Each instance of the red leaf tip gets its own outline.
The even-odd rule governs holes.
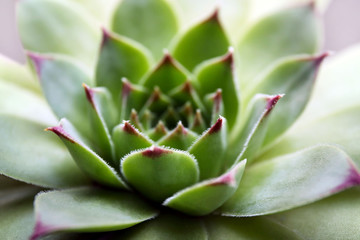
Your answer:
[[[223,119],[224,121],[223,117],[219,117],[215,124],[212,126],[208,132],[209,134],[213,134],[218,132],[222,129],[223,123]]]
[[[236,182],[235,173],[234,171],[230,171],[220,176],[210,183],[210,186],[225,185],[236,186]]]
[[[105,47],[104,46],[108,40],[112,38],[112,36],[110,32],[111,31],[109,31],[104,27],[101,28],[103,36],[102,38],[101,47]]]
[[[189,132],[187,130],[183,125],[181,121],[179,121],[176,128],[174,129],[174,133],[180,135],[185,135]]]
[[[130,93],[133,89],[133,87],[130,82],[127,78],[124,77],[121,79],[122,83],[122,99],[126,99],[129,95]]]
[[[277,103],[285,94],[279,94],[277,95],[268,97],[266,100],[267,100],[266,113],[267,116],[275,106]]]
[[[39,220],[37,220],[32,234],[29,239],[31,240],[35,240],[55,230],[53,227],[50,227],[45,225]]]
[[[143,156],[151,158],[157,158],[164,154],[170,153],[171,151],[166,149],[155,146],[153,146],[143,151],[142,154]]]
[[[123,126],[123,130],[129,134],[136,135],[138,135],[138,132],[135,127],[132,126],[129,122],[130,121],[124,121]]]
[[[75,140],[66,132],[61,124],[59,126],[51,127],[45,129],[45,131],[50,131],[54,133],[60,137],[64,138],[69,141],[73,143],[75,143]]]
[[[94,109],[95,109],[94,94],[95,90],[91,88],[87,85],[84,82],[82,85],[85,91],[85,92],[87,99]]]

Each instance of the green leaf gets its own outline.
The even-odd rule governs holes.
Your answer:
[[[91,16],[85,11],[75,4],[69,1],[53,0],[25,0],[19,2],[17,8],[17,19],[20,36],[25,49],[36,52],[47,53],[59,53],[71,56],[83,61],[92,67],[96,58],[100,41],[100,32],[98,29],[97,24],[92,21]]]
[[[157,211],[131,193],[119,191],[112,191],[94,188],[79,188],[76,189],[46,192],[38,195],[35,200],[36,225],[32,237],[35,238],[54,232],[62,231],[81,232],[96,232],[120,230],[130,227],[144,221],[152,218],[157,215]]]
[[[277,221],[281,224],[299,235],[304,239],[316,239],[320,240],[335,239],[356,239],[360,238],[359,226],[360,222],[359,214],[360,204],[359,200],[360,194],[360,188],[353,188],[346,191],[318,202],[278,214],[272,215],[271,218]]]
[[[256,76],[273,63],[280,58],[292,55],[307,53],[311,54],[317,51],[319,43],[319,28],[316,15],[312,6],[308,4],[293,8],[287,9],[264,18],[252,26],[246,34],[241,39],[237,47],[239,59],[239,63],[241,63],[239,74],[241,86],[241,89],[245,90],[245,88],[251,86]]]
[[[96,181],[102,184],[113,187],[118,188],[127,188],[126,184],[123,181],[115,170],[107,164],[104,160],[88,147],[84,144],[79,135],[76,131],[74,127],[65,119],[61,119],[59,126],[48,128],[47,130],[54,132],[63,142],[68,149],[73,158],[79,167],[90,177]]]
[[[88,181],[72,160],[66,149],[62,147],[59,141],[43,131],[44,125],[27,120],[14,116],[4,114],[0,114],[0,173],[13,178],[29,183],[45,187],[58,188],[76,186],[87,184]],[[21,145],[21,150],[18,149]]]
[[[121,79],[125,77],[134,83],[137,83],[145,73],[149,70],[151,58],[144,47],[137,43],[127,38],[110,33],[103,29],[103,38],[96,70],[96,85],[107,87],[112,94],[115,101],[119,101],[119,99],[122,87],[122,83]]]
[[[112,135],[112,138],[115,146],[116,152],[116,162],[117,166],[118,166],[122,157],[134,150],[145,148],[149,147],[153,145],[153,141],[148,138],[147,135],[144,135],[140,132],[127,121],[126,121],[122,124],[121,124],[114,128]]]
[[[45,96],[54,113],[60,118],[67,118],[84,134],[89,134],[91,128],[88,120],[89,114],[89,107],[86,99],[86,95],[82,87],[82,83],[90,84],[90,77],[84,69],[78,64],[70,59],[60,58],[53,56],[47,56],[28,53],[29,57],[31,58],[34,65]]]
[[[15,84],[10,83],[9,81],[0,79],[0,114],[10,115],[16,117],[22,118],[39,124],[43,124],[47,125],[56,123],[57,119],[54,115],[44,99],[36,93],[26,90]]]
[[[303,238],[299,237],[294,232],[283,226],[267,218],[263,217],[240,218],[212,216],[205,219],[205,225],[208,235],[208,240],[213,240],[224,239],[225,236],[227,240],[236,240],[243,239],[254,240],[252,239],[261,240],[267,240],[271,239],[282,240],[303,240]]]
[[[224,118],[220,117],[214,125],[202,134],[191,146],[187,151],[191,154],[194,155],[197,160],[199,166],[200,176],[200,180],[202,180],[218,176],[224,165],[223,159],[227,146],[227,132],[226,121]]]
[[[7,81],[32,91],[35,93],[40,93],[41,91],[39,85],[32,76],[30,71],[24,66],[0,54],[0,79]]]
[[[182,150],[187,150],[193,143],[198,137],[199,136],[195,133],[184,127],[182,123],[180,121],[177,126],[170,132],[162,138],[157,141],[157,145],[162,146],[166,146]]]
[[[151,199],[160,202],[169,197],[176,192],[197,182],[199,177],[199,171],[196,160],[188,153],[183,151],[175,150],[153,146],[153,147],[143,150],[135,151],[124,157],[121,162],[121,168],[123,175],[133,187],[146,196]]]
[[[152,89],[157,86],[161,89],[162,92],[167,93],[171,90],[181,85],[186,82],[187,76],[182,66],[172,58],[169,54],[165,54],[165,55],[159,64],[143,79],[142,84],[149,89]]]
[[[0,239],[29,239],[32,230],[34,225],[33,202],[33,198],[29,197],[20,201],[15,202],[11,204],[3,205],[5,206],[0,206],[1,215],[0,216]]]
[[[254,156],[258,153],[263,143],[266,133],[268,129],[268,120],[271,113],[278,102],[284,95],[272,95],[256,94],[247,106],[244,113],[243,121],[238,124],[240,130],[234,129],[230,139],[230,146],[227,151],[225,168],[230,167],[234,162],[239,161],[245,158],[248,159],[248,163],[253,160]]]
[[[160,120],[156,126],[152,129],[147,132],[146,135],[151,139],[154,141],[156,141],[160,139],[166,135],[168,134],[168,130],[162,121]]]
[[[212,212],[219,207],[234,194],[238,187],[244,171],[246,163],[246,160],[244,160],[225,173],[218,177],[204,181],[190,187],[184,189],[178,192],[171,197],[165,200],[164,205],[188,214],[197,216],[206,215]]]
[[[177,19],[174,11],[168,1],[162,0],[123,0],[116,9],[113,17],[112,28],[115,32],[133,39],[141,43],[153,52],[156,59],[160,59],[164,48],[168,47],[170,41],[176,33],[178,29]]]
[[[256,85],[254,92],[260,92],[268,94],[275,94],[284,93],[285,95],[279,105],[274,110],[274,114],[271,115],[269,119],[269,125],[264,142],[264,145],[268,144],[290,127],[298,118],[305,108],[313,88],[317,73],[322,62],[329,53],[325,53],[316,57],[304,58],[302,57],[284,61],[275,66],[273,70],[266,74],[262,80]]]
[[[173,50],[173,56],[184,66],[191,71],[195,68],[194,67],[203,61],[212,58],[225,54],[230,44],[219,21],[218,16],[218,11],[215,11],[212,16],[188,30],[185,34],[178,39]]]
[[[351,160],[343,151],[335,147],[323,145],[314,147],[291,154],[283,156],[254,165],[246,170],[237,192],[223,205],[220,211],[223,215],[230,216],[252,216],[268,214],[290,209],[310,203],[336,193],[352,186],[360,184],[360,174]]]
[[[224,116],[227,120],[230,128],[234,125],[236,120],[238,111],[240,107],[240,103],[239,90],[237,86],[237,81],[235,76],[234,67],[234,62],[232,50],[230,50],[229,53],[222,57],[208,61],[201,65],[196,69],[196,83],[198,86],[197,90],[198,90],[200,96],[203,97],[208,94],[215,92],[217,89],[221,89],[223,98],[224,106]]]
[[[104,108],[109,107],[113,104],[110,93],[108,92],[106,88],[91,88],[85,84],[83,84],[88,101],[91,106],[91,115],[92,129],[93,129],[92,133],[96,148],[99,155],[109,163],[114,163],[115,159],[115,150],[114,145],[112,141],[110,133],[109,128],[105,120],[109,115],[105,115]],[[116,112],[116,109],[113,105],[110,109]],[[118,167],[118,164],[113,165]],[[111,114],[108,110],[107,112]],[[114,119],[111,120],[114,122]]]
[[[107,0],[106,4],[101,0],[72,0],[72,1],[77,3],[78,4],[88,12],[91,16],[96,18],[103,26],[108,26],[110,21],[110,18],[112,14],[114,8],[118,1],[119,0]]]
[[[161,213],[159,217],[158,217],[153,220],[145,222],[128,229],[119,232],[115,235],[117,239],[132,240],[140,240],[144,239],[151,240],[166,240],[170,239],[175,240],[194,239],[199,240],[207,240],[207,233],[205,229],[201,220],[178,214]]]

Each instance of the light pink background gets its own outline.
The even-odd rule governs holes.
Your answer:
[[[323,49],[337,51],[356,43],[360,43],[360,0],[333,0],[324,17],[325,25],[325,45]],[[24,60],[24,54],[16,31],[15,14],[15,0],[0,0],[0,53],[18,61],[23,62]]]

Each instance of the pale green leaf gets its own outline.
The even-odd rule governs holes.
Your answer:
[[[282,225],[290,229],[304,239],[316,239],[320,240],[339,239],[344,239],[355,240],[360,238],[360,229],[359,231],[360,219],[359,215],[360,207],[360,188],[353,188],[341,193],[318,202],[292,210],[270,216],[273,219],[277,221]]]
[[[150,240],[170,240],[168,239],[177,240],[191,239],[198,240],[207,240],[207,233],[205,229],[201,220],[196,219],[189,217],[185,215],[175,214],[161,213],[159,217],[158,217],[153,220],[145,222],[131,228],[121,231],[115,235],[117,239],[130,240],[141,240],[145,239]]]
[[[100,30],[98,25],[92,20],[90,15],[85,10],[69,1],[55,0],[26,0],[18,2],[17,11],[17,19],[20,36],[25,49],[36,52],[47,53],[59,53],[71,56],[81,60],[92,67],[96,58],[100,41]]]
[[[33,122],[17,117],[4,114],[0,114],[0,173],[19,180],[40,186],[56,188],[76,186],[88,184],[88,181],[72,160],[66,149],[62,147],[60,142],[55,138],[44,132],[45,125]]]
[[[208,235],[208,240],[217,240],[221,239],[232,240],[268,240],[272,239],[281,240],[304,240],[293,232],[289,229],[279,224],[264,217],[239,218],[229,217],[220,217],[209,217],[205,219],[205,225]]]
[[[79,188],[76,189],[46,192],[38,195],[35,200],[36,225],[32,236],[35,238],[41,236],[54,232],[62,231],[81,232],[98,232],[119,230],[127,228],[154,217],[157,215],[157,211],[148,205],[142,200],[131,193],[119,191],[113,191],[94,188]]]
[[[177,126],[175,128],[162,138],[158,140],[156,144],[162,146],[166,146],[182,150],[187,150],[194,142],[198,137],[199,136],[195,133],[184,127],[182,123],[180,121]]]
[[[177,19],[171,5],[165,0],[122,0],[116,10],[115,8],[112,25],[112,30],[119,34],[133,39],[141,43],[149,49],[157,59],[161,58],[163,49],[168,47],[170,40],[173,38],[177,31],[178,27]]]
[[[321,145],[286,155],[253,165],[245,171],[244,175],[237,192],[221,207],[220,211],[223,215],[232,216],[251,216],[262,215],[286,210],[307,204],[321,199],[350,187],[360,184],[360,174],[347,154],[334,146]]]
[[[239,75],[241,86],[243,90],[247,87],[252,85],[256,76],[280,58],[291,55],[307,53],[311,54],[317,51],[319,43],[319,28],[316,15],[311,5],[304,5],[298,7],[287,9],[269,16],[254,24],[241,39],[237,47],[237,52],[239,59]]]

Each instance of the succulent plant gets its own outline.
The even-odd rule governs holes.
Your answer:
[[[324,64],[316,81],[319,69],[328,53],[319,53],[321,36],[317,4],[313,1],[286,8],[280,1],[267,1],[275,10],[264,17],[260,5],[268,6],[262,1],[224,1],[216,5],[216,1],[164,0],[128,0],[103,2],[99,0],[20,0],[17,7],[19,32],[28,57],[27,67],[0,57],[0,174],[0,212],[0,239],[291,239],[359,239],[359,189],[360,139],[359,78],[360,47],[356,47]]]

